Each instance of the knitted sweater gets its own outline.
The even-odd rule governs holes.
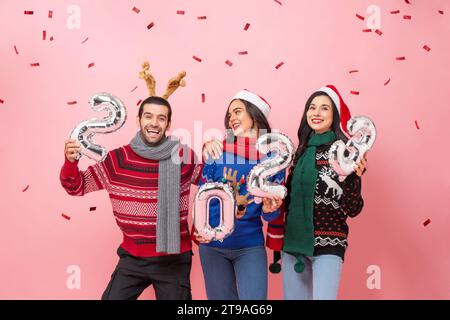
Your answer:
[[[338,181],[338,176],[331,167],[328,160],[328,152],[330,144],[317,147],[316,156],[316,165],[318,172],[314,197],[313,222],[314,226],[314,255],[332,254],[339,256],[344,259],[345,251],[348,245],[348,237],[349,229],[346,221],[348,216],[353,217],[357,216],[361,212],[364,203],[361,194],[361,178],[354,173],[350,175],[342,182]],[[288,184],[289,193],[286,204],[287,215],[289,215],[289,201],[291,196],[295,194],[295,190],[296,186],[290,183],[292,179],[289,179]],[[286,227],[289,228],[289,219],[287,218]]]
[[[166,253],[156,252],[157,197],[158,193],[158,161],[146,159],[136,154],[129,145],[110,151],[104,161],[90,166],[84,171],[79,172],[78,161],[72,163],[66,160],[61,170],[60,179],[62,185],[69,195],[82,196],[87,193],[104,189],[108,192],[116,222],[123,234],[123,241],[120,247],[130,254],[137,257],[150,257],[166,255]],[[195,179],[195,164],[181,164],[180,193],[180,240],[181,253],[191,250],[191,242],[187,223],[189,196],[191,180]],[[180,159],[183,155],[183,149],[180,147]],[[193,159],[193,151],[189,149],[191,154]]]

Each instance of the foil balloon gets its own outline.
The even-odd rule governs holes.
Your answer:
[[[265,197],[272,198],[275,196],[282,198],[286,196],[288,190],[284,186],[268,181],[269,178],[289,166],[293,158],[294,152],[294,146],[291,140],[286,135],[279,133],[270,133],[262,135],[257,141],[256,147],[259,152],[265,154],[272,152],[276,152],[275,156],[267,159],[254,166],[249,175],[247,181],[247,188],[250,193],[256,197],[264,198]]]
[[[96,93],[91,98],[89,102],[92,109],[97,112],[108,112],[108,116],[101,118],[93,118],[80,123],[71,131],[70,138],[79,142],[81,146],[80,152],[77,157],[77,161],[80,159],[82,154],[94,160],[99,162],[105,159],[107,152],[106,148],[93,142],[94,135],[98,133],[104,134],[114,132],[122,127],[126,120],[126,110],[122,101],[115,96],[109,93]]]
[[[347,130],[351,138],[345,144],[341,139],[333,143],[329,150],[329,163],[334,170],[339,176],[339,180],[342,181],[354,171],[356,164],[373,145],[376,138],[376,129],[372,120],[364,116],[354,116],[347,123]]]
[[[195,197],[193,212],[193,224],[199,235],[208,241],[213,241],[217,240],[222,241],[233,232],[236,207],[232,188],[227,184],[217,182],[205,183],[200,187]],[[212,228],[209,222],[209,204],[212,199],[218,199],[220,203],[220,221],[218,227]]]

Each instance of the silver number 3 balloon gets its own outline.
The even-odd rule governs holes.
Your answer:
[[[274,175],[289,166],[293,158],[294,146],[290,139],[286,136],[280,133],[270,133],[262,135],[257,141],[256,146],[258,151],[264,154],[274,151],[276,151],[276,156],[265,160],[254,166],[249,175],[247,181],[247,190],[253,195],[260,198],[277,196],[281,198],[285,197],[287,193],[287,189],[281,185],[269,182],[268,178]]]
[[[100,133],[102,134],[111,133],[121,128],[126,120],[126,110],[122,101],[115,96],[109,93],[96,93],[91,98],[89,102],[92,109],[97,112],[108,112],[108,116],[101,118],[93,118],[82,122],[77,125],[70,134],[70,138],[78,141],[81,145],[80,153],[77,157],[77,160],[81,158],[81,153],[94,160],[99,162],[105,159],[107,152],[106,148],[93,142],[93,138],[95,134]]]
[[[341,139],[333,143],[329,150],[329,162],[333,169],[339,176],[339,180],[342,181],[353,172],[356,164],[368,150],[370,150],[376,139],[376,129],[372,120],[364,116],[354,116],[347,123],[347,129],[351,137],[346,144]]]

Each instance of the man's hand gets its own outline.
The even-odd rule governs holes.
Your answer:
[[[65,156],[69,162],[70,161],[72,163],[76,161],[79,153],[80,148],[81,150],[81,145],[74,140],[72,139],[70,139],[65,141]]]
[[[194,229],[193,234],[194,238],[195,236],[196,241],[198,241],[200,243],[207,243],[211,242],[209,241],[198,234],[197,230]]]

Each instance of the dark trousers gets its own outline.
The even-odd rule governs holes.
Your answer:
[[[102,296],[102,300],[136,300],[140,295],[148,286],[153,285],[157,300],[191,300],[190,272],[192,261],[192,252],[190,251],[181,254],[164,256],[147,258],[139,258],[126,254],[120,253],[121,248],[118,251],[120,258],[115,270],[112,275],[109,283]]]

